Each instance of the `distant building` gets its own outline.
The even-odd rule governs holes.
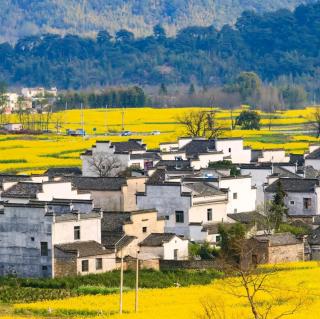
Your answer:
[[[50,89],[46,89],[42,87],[37,87],[35,88],[24,88],[21,90],[21,94],[26,98],[33,98],[40,97],[44,97],[47,95],[51,96],[56,97],[58,92],[57,88],[54,87]]]
[[[9,124],[4,124],[4,126],[3,126],[6,131],[13,132],[18,132],[22,130],[23,129],[23,125],[19,123],[7,123]]]

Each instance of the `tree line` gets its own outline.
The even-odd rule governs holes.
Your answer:
[[[299,6],[295,11],[283,10],[260,15],[253,12],[244,12],[234,27],[226,25],[220,31],[213,27],[188,27],[182,30],[174,37],[168,37],[162,25],[154,26],[153,35],[142,38],[135,38],[134,34],[127,30],[120,30],[113,36],[106,30],[100,31],[95,38],[86,38],[68,34],[64,36],[53,34],[46,34],[39,36],[30,36],[19,40],[14,46],[4,42],[0,46],[0,77],[11,85],[44,86],[56,86],[61,89],[76,89],[134,84],[139,86],[164,84],[169,85],[183,84],[189,86],[192,82],[204,91],[207,87],[229,85],[243,69],[256,72],[264,82],[295,85],[303,84],[309,93],[317,99],[319,93],[319,61],[320,28],[317,22],[320,18],[320,3]]]

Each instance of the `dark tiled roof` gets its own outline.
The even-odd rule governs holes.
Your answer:
[[[66,253],[76,253],[80,258],[93,256],[102,255],[113,253],[113,251],[107,249],[102,245],[97,242],[93,241],[88,241],[84,242],[77,242],[64,244],[56,245],[54,247]]]
[[[279,166],[275,166],[273,169],[273,173],[276,174],[281,177],[297,178],[301,178],[301,177],[294,173],[284,168]]]
[[[121,187],[127,185],[126,179],[122,177],[74,177],[70,179],[68,179],[72,182],[73,186],[79,190],[106,191],[116,191],[121,190]]]
[[[269,242],[270,246],[276,246],[293,245],[298,244],[303,242],[301,241],[294,236],[293,234],[289,233],[276,233],[278,234],[268,235],[254,236],[255,239],[260,242]]]
[[[209,235],[218,234],[219,234],[219,225],[223,225],[224,227],[228,229],[229,228],[236,224],[234,223],[209,223],[211,224],[207,224],[203,225],[203,231],[207,231]]]
[[[125,235],[123,232],[102,232],[102,243],[106,248],[111,249],[116,249],[118,250],[123,248],[129,245],[132,241],[136,239],[136,237],[132,236]]]
[[[306,159],[320,159],[320,146],[319,148],[315,150],[308,155],[307,154]]]
[[[303,192],[305,193],[314,192],[315,186],[319,185],[319,181],[316,179],[311,179],[291,178],[282,178],[280,179],[282,186],[283,190],[286,192]],[[272,193],[276,192],[278,180],[277,180],[267,187],[266,187],[265,191],[267,192]]]
[[[187,156],[187,157],[191,158],[196,157],[200,154],[212,152],[216,152],[215,141],[213,140],[193,140],[187,144],[180,149],[180,150],[185,152]]]
[[[246,212],[242,213],[228,214],[228,217],[240,223],[247,224],[262,223],[266,221],[266,220],[265,216],[262,215],[257,212]]]
[[[176,236],[174,233],[152,233],[139,244],[141,246],[154,247],[158,247],[164,245],[162,244],[168,242],[171,240]]]
[[[12,182],[27,181],[31,181],[31,177],[27,175],[15,175],[5,174],[1,174],[0,177],[0,189],[2,189],[3,185],[3,183],[8,182]]]
[[[123,232],[123,225],[131,222],[130,218],[131,214],[130,213],[114,212],[108,212],[104,213],[101,225],[101,228],[102,232],[108,232],[119,233]]]
[[[162,168],[158,168],[150,177],[147,181],[146,183],[150,185],[155,185],[164,184],[166,180],[166,170]]]
[[[145,145],[141,144],[135,140],[130,140],[126,142],[113,142],[112,145],[115,149],[115,152],[119,152],[120,153],[124,152],[141,151],[146,150]]]
[[[32,199],[37,198],[37,193],[41,192],[42,190],[42,183],[24,182],[19,182],[3,192],[1,196],[4,198],[28,198]]]
[[[201,182],[183,183],[183,186],[191,190],[193,195],[193,196],[197,197],[208,196],[212,196],[221,194],[225,194],[217,188],[204,182],[203,182],[199,181]]]
[[[289,154],[290,158],[289,163],[292,164],[297,164],[299,166],[303,166],[304,164],[304,155],[302,154]]]
[[[159,167],[165,167],[169,170],[182,169],[191,169],[190,162],[189,160],[160,160],[157,164],[156,166]]]
[[[63,167],[59,168],[49,168],[45,173],[45,175],[52,176],[81,176],[82,174],[82,172],[80,168],[76,167]]]
[[[311,166],[306,166],[305,168],[304,166],[304,171],[301,172],[304,173],[305,177],[306,178],[311,179],[315,179],[319,177],[319,172]]]
[[[144,152],[146,153],[138,154],[132,154],[130,155],[130,159],[136,160],[139,159],[143,159],[156,160],[160,160],[161,158],[157,153],[151,152]]]

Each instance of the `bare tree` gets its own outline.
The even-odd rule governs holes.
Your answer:
[[[186,112],[182,115],[177,117],[177,122],[185,128],[185,132],[188,136],[195,137],[206,137],[210,139],[215,138],[221,135],[222,131],[222,127],[217,122],[216,115],[216,111],[210,111],[201,110],[197,111]]]
[[[116,172],[118,173],[122,168],[122,166],[118,159],[115,155],[102,152],[98,153],[96,153],[92,155],[92,156],[89,160],[89,165],[91,170],[100,177],[104,177],[113,176]]]
[[[320,136],[320,107],[318,106],[317,106],[314,112],[310,115],[309,119],[309,123],[316,133],[317,138],[319,138]]]

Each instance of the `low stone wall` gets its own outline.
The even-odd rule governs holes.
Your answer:
[[[160,270],[167,270],[188,269],[206,269],[217,268],[217,263],[213,260],[160,260]]]

